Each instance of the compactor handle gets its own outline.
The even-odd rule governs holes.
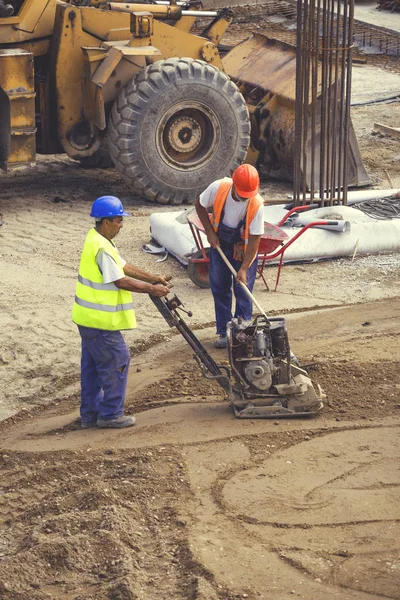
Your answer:
[[[264,310],[250,291],[247,286],[243,282],[239,282],[242,287],[260,312],[265,318],[268,323],[269,323],[268,317]],[[225,255],[220,246],[216,246],[216,249],[227,266],[235,277],[237,276],[237,273]],[[257,260],[257,258],[254,259]]]

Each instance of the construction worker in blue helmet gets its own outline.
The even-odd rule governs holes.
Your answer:
[[[127,330],[137,327],[131,292],[150,294],[159,297],[166,296],[170,291],[168,286],[169,276],[153,275],[129,264],[121,257],[113,241],[123,226],[123,219],[128,216],[120,200],[113,196],[102,196],[93,203],[90,216],[95,218],[95,226],[87,234],[81,255],[75,300],[72,313],[72,320],[77,324],[82,341],[81,374],[81,401],[80,412],[82,428],[98,427],[103,428],[122,428],[134,425],[136,417],[124,415],[124,405],[130,358],[129,350],[121,334],[121,330]]]

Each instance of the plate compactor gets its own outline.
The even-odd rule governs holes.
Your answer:
[[[319,384],[316,391],[306,371],[293,362],[294,358],[290,349],[285,318],[268,318],[264,313],[249,321],[238,318],[232,319],[227,328],[229,367],[217,364],[181,317],[180,310],[192,317],[192,312],[185,310],[182,303],[176,295],[170,299],[150,296],[155,305],[171,327],[176,327],[195,353],[194,357],[198,363],[205,378],[216,380],[226,393],[233,408],[236,418],[275,418],[299,416],[313,416],[323,408],[322,399],[324,395]]]

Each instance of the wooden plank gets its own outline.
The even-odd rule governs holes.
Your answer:
[[[396,127],[393,127],[378,123],[374,123],[374,131],[377,132],[381,133],[381,134],[400,139],[400,128]]]

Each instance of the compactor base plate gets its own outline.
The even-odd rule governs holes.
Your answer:
[[[311,407],[308,407],[301,404],[290,409],[286,408],[280,403],[265,406],[252,404],[250,400],[246,406],[238,406],[232,401],[232,406],[235,417],[241,419],[253,419],[258,418],[267,419],[306,417],[314,417],[323,407],[323,402],[319,401]]]

